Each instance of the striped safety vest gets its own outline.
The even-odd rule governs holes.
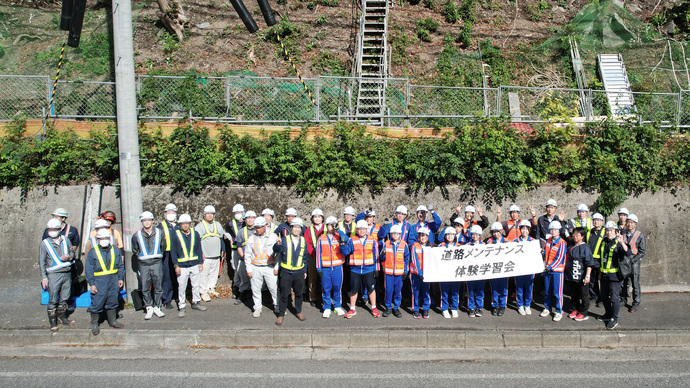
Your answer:
[[[101,252],[101,248],[102,247],[98,246],[94,248],[102,271],[94,272],[93,276],[102,276],[107,275],[114,274],[118,272],[118,270],[115,266],[115,256],[114,247],[112,244],[110,247],[110,267],[108,270],[107,268]]]
[[[293,250],[292,236],[287,236],[287,253],[285,261],[281,261],[281,267],[287,270],[295,271],[300,270],[304,267],[303,259],[306,243],[306,242],[303,236],[300,236],[299,241],[299,251],[297,261],[293,266]]]
[[[354,248],[353,252],[350,256],[350,266],[369,266],[375,264],[374,253],[374,244],[375,240],[364,237],[363,241],[360,237],[354,237],[352,240]]]
[[[165,251],[168,252],[171,250],[171,239],[169,226],[167,221],[163,221],[162,225],[166,241],[166,247]]]
[[[508,232],[505,237],[509,241],[511,241],[515,239],[520,235],[519,230],[519,225],[522,220],[516,220],[518,221],[508,220],[506,221],[506,225],[507,224],[509,228]]]
[[[49,240],[51,238],[47,238],[42,241],[46,248],[48,255],[52,258],[53,264],[48,268],[46,268],[46,272],[50,273],[55,271],[59,269],[71,266],[72,262],[63,262],[55,249]],[[62,256],[69,255],[68,248],[65,236],[60,236],[58,245],[59,244],[62,252]]]
[[[237,236],[239,232],[239,227],[236,219],[233,219],[232,222],[232,228],[234,232],[234,235]],[[233,238],[232,249],[237,249],[237,245],[235,241]]]
[[[212,233],[208,227],[208,226],[206,221],[202,221],[202,223],[204,227],[206,232],[201,238],[202,240],[209,237],[216,237],[220,238],[222,236],[218,233],[217,226],[217,222],[212,222],[213,226],[213,231]]]
[[[628,244],[633,254],[638,254],[637,242],[641,233],[639,231],[635,230],[635,231],[628,241]]]
[[[253,240],[253,248],[254,256],[251,261],[251,264],[255,266],[273,266],[275,257],[267,252],[263,252],[260,246],[259,236],[255,235],[252,236]]]
[[[611,268],[613,260],[613,256],[616,248],[618,244],[617,240],[611,247],[608,251],[608,254],[604,254],[603,250],[605,249],[605,245],[601,248],[602,252],[600,256],[601,258],[601,273],[615,273],[620,270],[617,268]]]
[[[396,249],[394,249],[393,244],[389,241],[385,242],[385,247],[386,259],[383,266],[385,274],[390,275],[404,275],[404,248],[406,243],[404,241],[400,240],[397,245]]]
[[[597,237],[597,241],[593,252],[593,258],[600,259],[601,257],[600,250],[601,244],[605,236],[605,231],[602,227],[599,234]],[[589,232],[588,234],[588,241],[589,239]]]
[[[192,230],[190,231],[191,235],[190,248],[188,250],[183,238],[183,233],[179,230],[177,230],[176,233],[182,249],[184,257],[176,259],[179,262],[184,262],[198,260],[198,256],[190,256],[194,253],[195,237],[196,233]]]
[[[340,245],[334,234],[332,237],[328,233],[324,233],[319,238],[318,242],[320,250],[320,255],[317,259],[317,263],[320,263],[320,267],[336,267],[344,264],[344,255],[340,251]]]
[[[140,253],[137,258],[141,260],[146,260],[158,258],[162,258],[163,254],[160,250],[160,241],[161,237],[160,232],[156,227],[155,231],[154,244],[153,252],[148,252],[143,236],[144,230],[142,229],[137,232],[137,237],[140,248]]]
[[[350,226],[351,228],[350,233],[350,237],[353,238],[356,236],[356,224],[353,222],[351,222]],[[343,233],[347,234],[347,233],[344,221],[340,221],[338,225],[339,225],[339,231],[340,229]]]

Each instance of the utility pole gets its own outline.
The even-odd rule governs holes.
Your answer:
[[[115,78],[116,90],[117,124],[119,156],[120,188],[120,194],[122,214],[122,229],[125,249],[126,287],[128,291],[127,302],[131,302],[131,293],[138,285],[137,277],[131,266],[131,258],[132,254],[131,239],[133,232],[140,227],[139,218],[143,208],[142,201],[136,99],[133,48],[133,35],[131,5],[131,0],[112,0],[112,6]]]

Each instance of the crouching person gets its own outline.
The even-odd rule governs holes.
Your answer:
[[[47,307],[49,322],[51,331],[58,331],[58,317],[62,323],[67,322],[66,313],[67,300],[69,299],[71,290],[71,266],[74,259],[74,251],[69,239],[59,233],[62,227],[60,219],[52,218],[47,224],[47,233],[48,237],[42,240],[39,250],[39,266],[42,278],[41,284],[43,289],[47,290],[49,294],[49,301]],[[72,320],[69,324],[75,324]]]
[[[116,321],[119,291],[124,284],[125,271],[123,261],[122,252],[111,243],[111,232],[107,229],[100,229],[96,236],[98,244],[88,253],[85,265],[85,271],[86,279],[90,287],[91,297],[91,303],[90,307],[92,334],[97,336],[100,332],[98,325],[100,313],[105,309],[109,325],[113,328],[121,329],[125,326]]]
[[[284,237],[277,233],[277,241],[273,249],[274,253],[281,258],[280,263],[275,265],[275,270],[280,270],[280,295],[278,317],[275,324],[279,326],[282,325],[287,307],[289,298],[292,290],[294,293],[294,305],[297,317],[301,322],[307,319],[302,313],[303,292],[306,278],[306,272],[309,256],[306,247],[306,243],[305,239],[302,235],[303,223],[299,217],[295,217],[290,223],[290,234]]]

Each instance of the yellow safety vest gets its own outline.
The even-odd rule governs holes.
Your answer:
[[[246,246],[248,239],[248,230],[247,226],[246,226],[242,228],[244,237],[242,244],[242,247]]]
[[[198,259],[198,256],[190,256],[190,254],[194,252],[195,235],[194,231],[191,231],[191,240],[190,247],[189,251],[188,251],[181,232],[182,231],[178,230],[176,232],[182,248],[184,257],[176,259],[179,262],[184,262],[196,260]]]
[[[232,221],[232,227],[236,236],[237,236],[239,232],[239,229],[236,218],[235,220],[234,218]],[[232,248],[236,250],[237,246],[235,242],[235,239],[233,239],[233,241]]]
[[[210,232],[206,221],[202,221],[202,223],[206,231],[206,235],[205,233],[201,238],[202,240],[208,237],[216,237],[220,238],[222,236],[221,235],[217,233],[217,224],[214,220],[212,223],[214,228],[213,231],[214,232]]]
[[[166,241],[166,252],[169,252],[171,249],[171,243],[170,232],[169,227],[167,221],[163,221],[162,226],[163,224],[163,229]]]
[[[300,245],[299,257],[295,266],[292,266],[292,257],[293,253],[292,242],[292,236],[286,236],[287,240],[287,253],[286,262],[281,262],[281,267],[290,270],[295,271],[304,268],[303,260],[302,260],[306,244],[305,238],[301,236],[299,241]]]
[[[94,272],[93,276],[101,276],[113,274],[117,273],[119,271],[115,267],[115,257],[114,248],[111,244],[110,255],[111,260],[110,264],[110,268],[106,270],[106,266],[102,255],[100,251],[100,247],[95,247],[95,251],[100,264],[102,270],[98,272]]]
[[[619,271],[619,269],[617,268],[611,268],[611,264],[613,260],[613,256],[615,248],[616,248],[618,243],[617,244],[617,240],[611,247],[609,250],[607,264],[606,262],[606,266],[604,266],[604,256],[602,253],[601,258],[601,272],[604,273],[615,273]]]
[[[356,225],[353,221],[351,224],[351,231],[350,236],[351,238],[355,236],[356,234]],[[339,230],[343,231],[345,234],[346,230],[344,221],[340,221],[342,222],[339,222]]]
[[[599,259],[601,258],[600,251],[601,242],[603,241],[605,233],[605,229],[602,228],[599,235],[598,234],[598,238],[593,254],[593,258]],[[588,238],[589,240],[589,235]]]

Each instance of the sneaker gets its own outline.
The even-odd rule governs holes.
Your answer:
[[[584,321],[588,319],[588,316],[581,313],[579,313],[574,319],[574,320],[579,322]]]
[[[561,320],[562,318],[562,314],[557,312],[556,312],[553,317],[552,319],[557,322]]]
[[[335,311],[338,316],[342,316],[346,314],[346,312],[342,307],[339,307],[335,308]]]
[[[389,316],[391,312],[391,310],[389,309],[385,309],[382,314],[382,318],[383,316],[384,318]]]
[[[497,316],[503,316],[505,313],[505,307],[499,307],[497,312]]]
[[[145,321],[146,320],[150,320],[152,318],[153,314],[153,310],[151,306],[147,306],[146,309]]]
[[[397,318],[401,318],[402,316],[402,315],[399,309],[393,309],[392,311],[393,315]]]
[[[531,315],[532,312],[530,307],[528,306],[524,308],[525,310],[525,314],[527,315]]]
[[[178,317],[182,318],[185,317],[186,313],[185,308],[181,308],[183,309],[180,309],[178,313]]]
[[[322,317],[326,319],[329,318],[332,312],[332,310],[330,309],[324,309],[322,316]]]
[[[540,317],[545,317],[550,315],[550,311],[546,309],[545,309],[540,313]]]
[[[574,319],[579,313],[577,310],[573,310],[568,316],[568,318]]]
[[[380,313],[376,307],[374,307],[371,309],[371,313],[374,318],[378,318],[381,314]]]
[[[422,310],[422,313],[421,314],[423,319],[429,319],[429,311],[427,310]]]
[[[474,309],[470,309],[468,312],[468,316],[471,318],[477,317],[476,316],[476,314]]]
[[[498,308],[494,307],[492,307],[491,313],[493,316],[497,316],[498,312]]]
[[[349,319],[350,318],[351,318],[358,313],[355,311],[357,310],[351,309],[345,314],[345,318]]]
[[[195,310],[204,311],[205,311],[208,309],[199,302],[195,302],[197,303],[192,303],[191,308]]]
[[[458,312],[458,310],[451,310],[452,319],[453,318],[457,318],[459,317]]]
[[[207,302],[211,300],[210,296],[209,296],[208,292],[202,292],[201,295],[201,299],[205,302]]]
[[[173,306],[172,302],[167,302],[169,303],[165,303],[165,308],[168,309],[173,309]]]
[[[630,310],[627,310],[631,313],[635,313],[638,310],[639,306],[633,305],[628,309]]]
[[[154,315],[155,315],[160,318],[164,317],[165,315],[165,313],[159,308],[161,307],[153,307],[153,310],[152,308]]]
[[[518,310],[519,315],[523,315],[522,316],[526,315],[525,307],[524,306],[520,306],[519,305]]]
[[[608,322],[610,319],[611,318],[605,315],[600,315],[602,316],[597,316],[594,318],[598,321],[603,322]]]
[[[482,309],[475,309],[475,316],[478,317],[482,317]]]
[[[414,311],[413,314],[413,318],[417,319],[421,319],[421,315],[418,311]]]
[[[443,313],[442,312],[444,318],[450,319],[451,317],[450,313],[446,310],[444,310]]]
[[[255,318],[259,318],[261,314],[261,309],[257,309],[253,311],[252,316]]]
[[[610,319],[607,324],[606,327],[607,329],[611,330],[615,328],[618,324],[617,320],[613,319]]]

